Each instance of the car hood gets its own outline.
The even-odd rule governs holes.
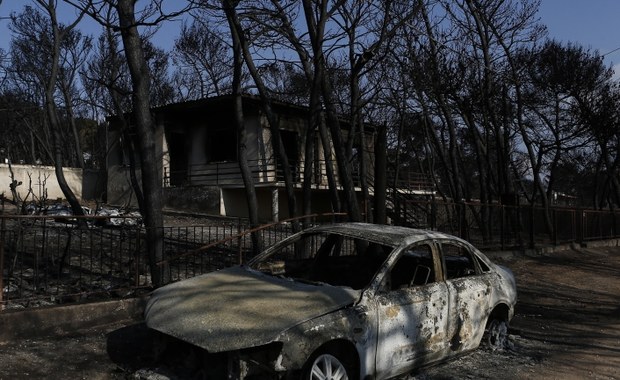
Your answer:
[[[324,284],[306,284],[287,279],[272,277],[244,267],[234,267],[171,284],[155,290],[152,294],[145,310],[146,326],[201,347],[210,352],[219,352],[263,345],[274,341],[281,332],[308,320],[315,318],[353,303],[359,298],[361,292],[349,288],[337,287]]]

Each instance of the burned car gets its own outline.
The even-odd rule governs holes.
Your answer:
[[[399,227],[354,223],[346,223],[315,227],[293,235],[268,249],[244,265],[211,273],[168,285],[154,291],[146,307],[145,316],[147,326],[167,336],[190,344],[200,350],[199,360],[202,366],[202,377],[218,379],[229,378],[384,379],[408,373],[414,368],[435,363],[476,349],[484,338],[493,348],[503,345],[516,301],[515,279],[510,270],[495,264],[466,241],[443,233]]]

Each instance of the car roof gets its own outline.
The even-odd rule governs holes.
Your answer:
[[[319,232],[334,233],[352,237],[364,239],[386,245],[397,246],[403,243],[410,244],[423,240],[434,239],[448,239],[462,241],[461,239],[451,235],[435,231],[396,226],[365,223],[337,223],[318,226],[305,231],[306,233],[315,232]]]

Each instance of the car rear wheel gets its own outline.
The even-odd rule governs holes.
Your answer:
[[[349,372],[344,363],[340,361],[337,357],[327,353],[324,353],[317,356],[312,363],[307,369],[306,379],[311,380],[348,380],[348,376]]]
[[[500,350],[506,348],[508,344],[508,325],[506,321],[497,319],[493,319],[489,324],[486,335],[486,345],[492,350]]]

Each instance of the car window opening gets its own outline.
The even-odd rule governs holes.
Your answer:
[[[431,246],[426,245],[422,245],[409,249],[405,250],[401,256],[394,265],[390,273],[388,288],[392,290],[404,289],[419,286],[423,286],[435,282],[435,277]]]
[[[304,236],[299,240],[291,243],[253,265],[253,269],[272,275],[290,278],[303,282],[349,287],[356,290],[362,289],[368,286],[393,248],[388,246],[362,239],[357,239],[336,234],[313,234]]]
[[[454,279],[471,276],[476,274],[476,266],[471,254],[466,248],[455,244],[443,243],[441,247],[444,259],[447,279]]]

